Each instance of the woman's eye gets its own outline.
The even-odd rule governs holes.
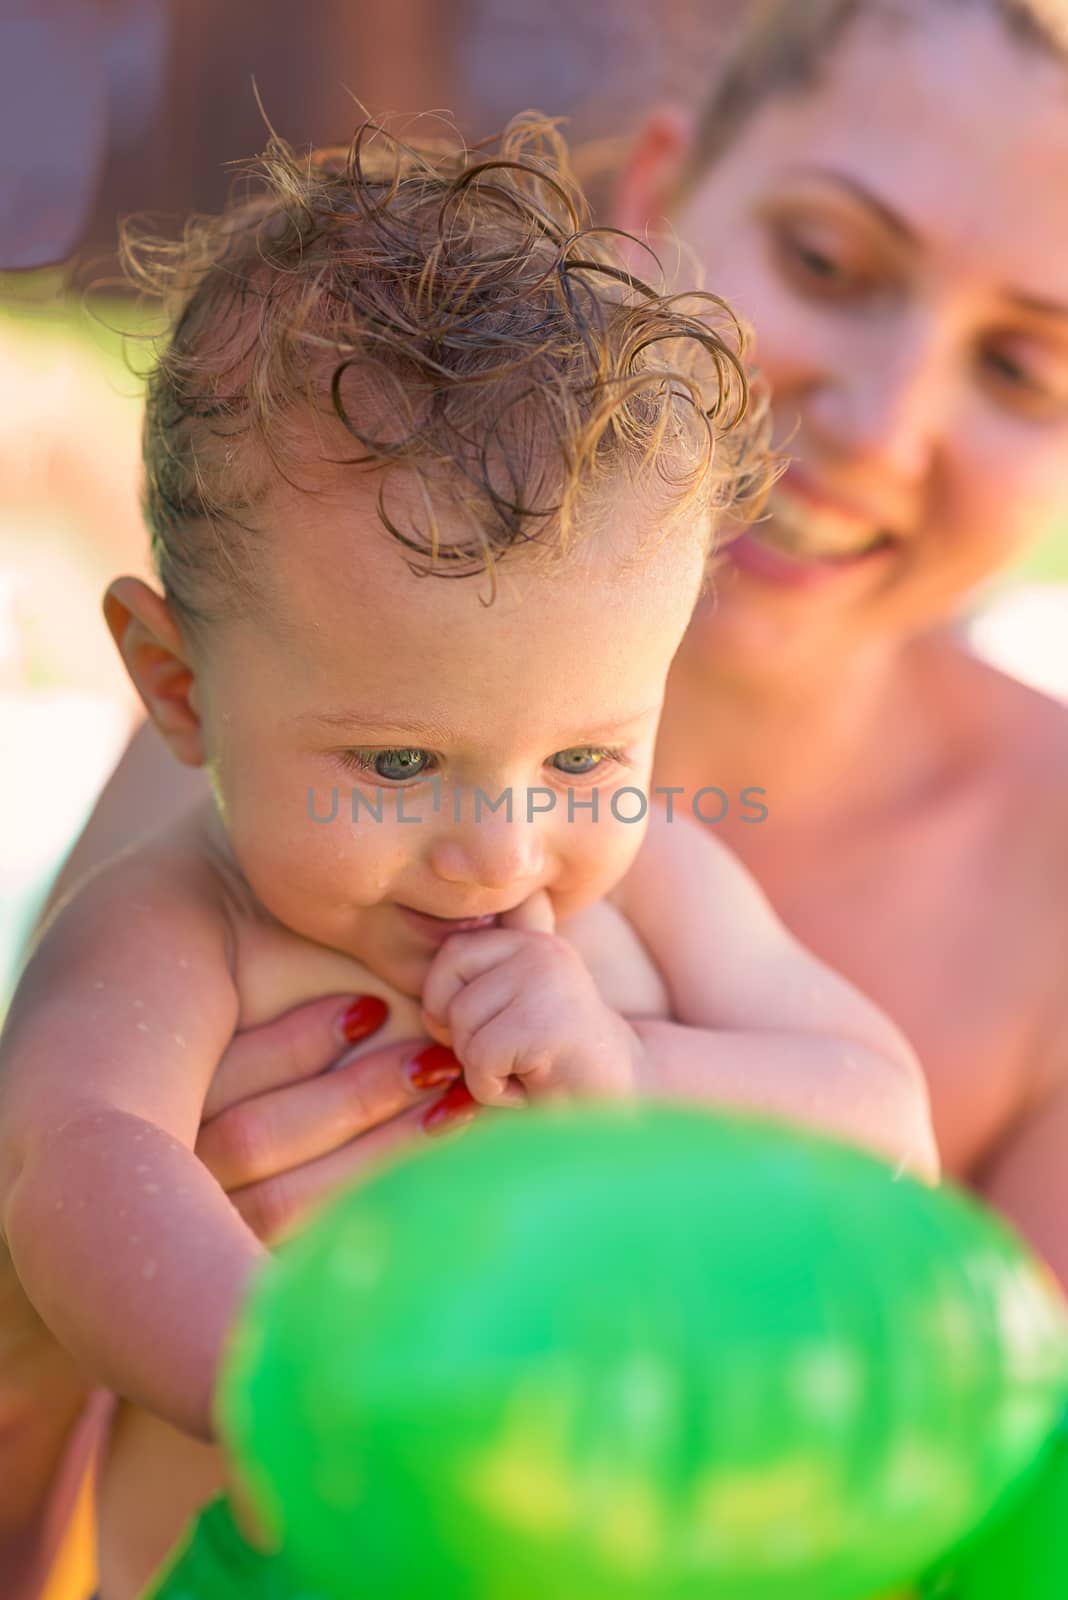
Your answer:
[[[344,752],[342,758],[346,765],[389,781],[398,782],[422,775],[430,768],[433,758],[429,752],[414,748],[398,748],[373,751],[352,750]]]
[[[983,359],[988,370],[1003,381],[1022,387],[1036,387],[1023,364],[1004,351],[996,348],[989,348],[984,352]]]
[[[611,752],[595,747],[576,747],[555,753],[548,764],[567,775],[587,775],[611,757]]]
[[[1063,415],[1068,409],[1068,368],[1062,360],[1054,368],[1044,358],[1037,365],[1033,357],[1018,354],[1013,348],[1002,345],[988,345],[981,353],[981,362],[984,373],[1007,402],[1031,415],[1050,417]]]
[[[798,240],[793,243],[794,254],[799,264],[814,276],[827,281],[835,281],[840,275],[837,263],[828,255],[815,247],[806,245]]]
[[[817,295],[861,291],[867,283],[867,275],[848,255],[840,244],[794,227],[781,226],[772,230],[771,238],[775,257],[785,275],[801,288]]]

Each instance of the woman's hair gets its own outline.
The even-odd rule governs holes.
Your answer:
[[[694,143],[678,188],[687,194],[737,136],[754,111],[773,95],[809,87],[848,24],[864,13],[907,17],[925,6],[948,5],[991,8],[1020,40],[1068,60],[1068,5],[1062,0],[751,0],[711,92],[699,114]]]
[[[406,550],[412,567],[458,576],[485,569],[518,545],[563,549],[616,484],[651,493],[650,522],[662,526],[683,506],[710,522],[713,510],[758,498],[770,475],[765,408],[751,402],[741,328],[714,295],[665,296],[626,270],[611,232],[591,228],[561,140],[552,125],[521,117],[496,142],[468,150],[456,139],[416,148],[366,122],[347,148],[298,154],[275,135],[222,215],[193,218],[176,244],[124,227],[124,264],[134,283],[162,300],[166,343],[148,379],[144,430],[145,508],[159,577],[185,623],[205,622],[256,591],[249,559],[257,508],[279,472],[301,490],[322,482],[321,469],[377,473],[379,520]],[[439,540],[436,507],[464,522],[463,537]],[[392,469],[404,469],[406,484],[397,496]]]

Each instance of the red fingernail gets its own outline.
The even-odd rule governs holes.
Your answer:
[[[464,1082],[455,1083],[426,1113],[422,1119],[421,1126],[428,1133],[436,1134],[461,1125],[472,1119],[480,1108]]]
[[[434,1043],[422,1049],[406,1064],[406,1071],[411,1085],[419,1091],[454,1083],[462,1074],[461,1064],[450,1048],[439,1043]]]
[[[345,1012],[340,1020],[341,1031],[348,1042],[355,1043],[369,1036],[382,1027],[389,1015],[388,1005],[381,997],[374,995],[364,995],[356,999]]]

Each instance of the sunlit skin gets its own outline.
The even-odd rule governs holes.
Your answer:
[[[347,474],[317,481],[310,493],[277,483],[261,506],[254,599],[247,613],[188,635],[165,600],[136,578],[112,584],[104,610],[127,667],[174,756],[208,771],[214,795],[95,878],[51,923],[18,988],[0,1046],[0,1225],[22,1283],[48,1325],[91,1373],[127,1399],[112,1435],[99,1495],[102,1600],[132,1600],[192,1512],[220,1486],[211,1406],[220,1347],[264,1250],[197,1155],[216,1068],[233,1035],[325,993],[379,995],[390,1011],[370,1048],[410,1039],[411,1062],[427,1035],[451,1044],[478,1101],[654,1095],[757,1108],[871,1146],[900,1170],[937,1174],[921,1071],[899,1034],[867,1001],[787,936],[746,873],[705,831],[652,810],[648,829],[612,814],[618,788],[648,793],[660,697],[704,574],[708,532],[690,515],[658,528],[643,494],[620,494],[565,563],[502,562],[492,605],[488,580],[416,576],[375,517],[376,484]],[[308,1129],[307,1158],[331,1149],[330,1129]],[[345,798],[333,821],[326,816],[335,786]],[[514,812],[487,809],[511,789]],[[353,823],[347,799],[354,789],[364,802]]]
[[[560,920],[601,898],[620,880],[640,844],[643,828],[613,819],[611,796],[625,784],[647,790],[665,674],[702,580],[702,537],[681,531],[667,551],[640,553],[643,520],[622,500],[611,537],[577,553],[570,573],[501,564],[493,603],[489,579],[412,578],[395,541],[374,526],[373,491],[341,483],[314,497],[280,485],[273,518],[291,537],[272,540],[265,583],[272,604],[252,621],[232,623],[214,634],[197,690],[207,762],[232,853],[260,903],[293,932],[356,958],[399,991],[418,998],[441,936],[408,912],[453,919],[493,917],[546,890]],[[511,790],[512,818],[492,803]],[[587,803],[599,791],[597,826]]]
[[[842,37],[811,91],[767,99],[671,218],[716,285],[734,298],[757,329],[756,357],[774,392],[779,437],[792,459],[766,524],[744,536],[697,615],[671,677],[656,764],[658,782],[766,785],[770,820],[750,828],[729,817],[721,831],[754,870],[791,927],[886,1006],[909,1034],[926,1066],[944,1162],[1009,1211],[1067,1279],[1063,1150],[1068,1132],[1063,976],[1068,741],[1063,711],[969,657],[954,638],[952,623],[975,589],[1068,507],[1068,76],[1060,62],[1011,38],[990,7],[904,4],[893,21],[865,15]],[[648,126],[621,189],[621,221],[632,228],[664,216],[688,140],[684,123],[665,114]]]
[[[666,784],[766,787],[771,814],[759,827],[728,817],[717,831],[749,862],[794,930],[880,1002],[907,1030],[926,1065],[944,1164],[1004,1208],[1068,1278],[1063,1191],[1068,1118],[1064,1081],[1065,814],[1068,809],[1068,743],[1061,711],[965,656],[948,625],[972,587],[1062,512],[1066,498],[1063,317],[1035,311],[1034,302],[1068,305],[1068,220],[1063,203],[1068,87],[1062,68],[1015,42],[981,4],[907,5],[907,26],[860,22],[807,95],[767,100],[671,222],[707,263],[709,285],[732,295],[757,328],[759,358],[777,393],[780,438],[799,463],[779,492],[784,536],[751,561],[725,562],[670,678],[655,781]],[[686,130],[667,116],[647,130],[622,188],[621,222],[639,228],[668,214]],[[861,549],[885,531],[895,536],[885,553],[830,571],[817,555]],[[279,986],[281,1005],[299,996]]]

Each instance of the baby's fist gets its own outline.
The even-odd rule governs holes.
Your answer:
[[[636,1091],[641,1045],[633,1029],[604,1003],[584,962],[570,943],[553,933],[548,898],[542,891],[501,921],[510,925],[449,936],[433,961],[423,989],[423,1013],[429,1033],[448,1042],[463,1065],[468,1089],[483,1104],[515,1103],[531,1097],[562,1096],[620,1097]]]

